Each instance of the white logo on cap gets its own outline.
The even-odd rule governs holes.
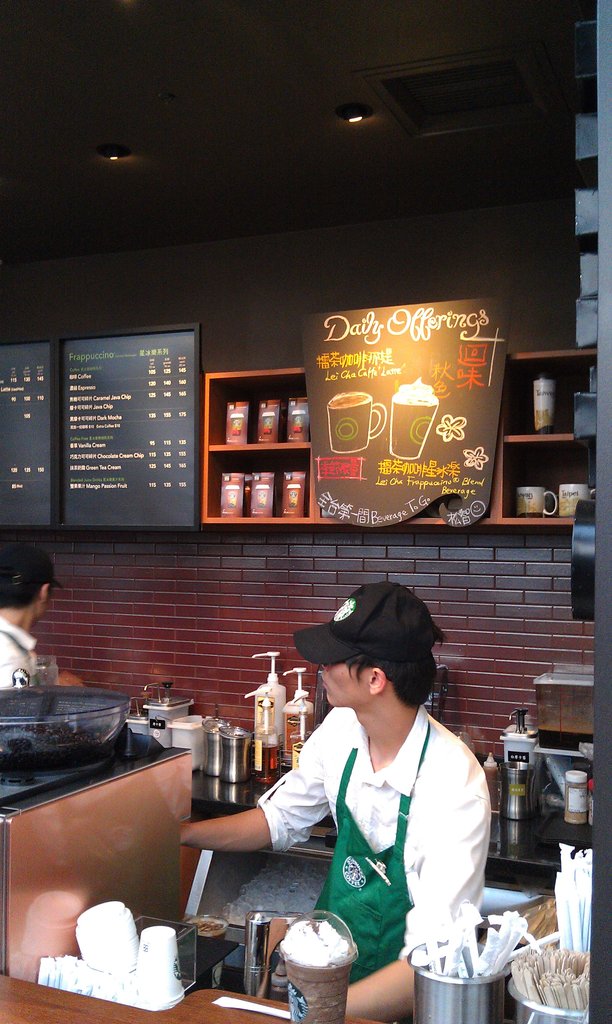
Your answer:
[[[353,597],[349,597],[343,604],[334,615],[333,621],[342,621],[351,615],[354,611],[356,607],[356,601]]]

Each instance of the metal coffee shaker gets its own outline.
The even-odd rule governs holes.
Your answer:
[[[220,776],[222,760],[222,750],[220,730],[221,727],[229,727],[229,723],[225,720],[217,717],[210,717],[205,720],[203,724],[205,743],[205,754],[204,761],[206,774],[212,776]]]
[[[501,796],[499,812],[500,816],[514,820],[521,820],[533,817],[536,812],[535,785],[535,771],[533,765],[525,764],[515,767],[504,762],[501,766]]]
[[[224,782],[235,783],[247,781],[251,774],[251,743],[252,733],[242,727],[222,725],[218,731],[221,739],[222,757],[220,773],[220,777]]]

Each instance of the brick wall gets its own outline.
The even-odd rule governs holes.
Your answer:
[[[570,606],[570,538],[568,534],[534,533],[337,531],[323,530],[290,533],[283,530],[154,535],[29,533],[22,537],[3,530],[0,541],[35,539],[53,555],[63,588],[56,591],[50,611],[36,627],[39,653],[56,653],[60,667],[73,669],[87,680],[138,695],[146,683],[174,680],[174,692],[195,697],[194,712],[213,713],[216,708],[235,723],[250,724],[252,711],[242,695],[265,679],[265,661],[251,661],[251,654],[277,648],[281,671],[301,663],[292,643],[293,629],[329,618],[342,599],[361,583],[387,578],[410,586],[427,604],[448,638],[437,656],[448,666],[450,683],[445,720],[455,730],[464,723],[472,734],[477,751],[502,753],[499,735],[514,707],[525,706],[535,711],[533,678],[554,664],[592,664],[593,625],[572,620]],[[314,668],[306,678],[314,685]]]

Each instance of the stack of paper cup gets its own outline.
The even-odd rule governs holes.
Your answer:
[[[181,976],[176,932],[174,928],[164,925],[145,927],[141,932],[136,969],[136,982],[138,993],[138,1005],[142,1008],[152,1010],[164,1010],[173,1007],[185,997]]]
[[[113,974],[127,974],[135,969],[138,955],[138,935],[132,912],[120,901],[110,901],[90,908],[82,913],[77,919],[76,936],[82,958],[91,968]]]

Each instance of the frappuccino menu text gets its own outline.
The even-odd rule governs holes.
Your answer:
[[[199,520],[197,505],[198,447],[197,443],[198,365],[195,333],[192,329],[148,334],[79,339],[62,342],[61,363],[62,432],[61,451],[61,523],[68,526],[149,527],[195,527]]]
[[[490,496],[506,351],[507,317],[494,300],[478,299],[324,313],[310,316],[304,321],[304,358],[309,401],[316,496],[323,515],[354,525],[376,527],[395,524],[431,510],[452,526],[468,526],[486,514]]]

